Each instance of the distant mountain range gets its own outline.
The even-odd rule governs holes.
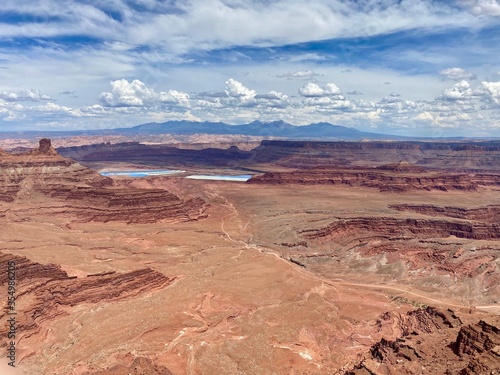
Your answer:
[[[266,122],[254,121],[248,124],[238,125],[231,125],[220,122],[201,122],[179,121],[171,121],[163,123],[151,123],[135,126],[131,128],[114,129],[118,131],[129,134],[165,134],[188,135],[193,134],[240,135],[299,139],[310,138],[325,138],[348,139],[350,140],[368,138],[373,139],[382,139],[389,138],[394,139],[394,136],[364,132],[355,129],[323,122],[302,126],[295,126],[283,121]]]
[[[167,121],[163,123],[149,123],[127,128],[69,131],[37,131],[15,132],[0,132],[0,138],[13,138],[21,136],[40,137],[57,137],[83,135],[148,135],[161,134],[184,135],[202,134],[223,135],[240,135],[294,139],[315,139],[358,140],[368,139],[373,140],[405,140],[428,139],[432,138],[400,136],[366,132],[352,128],[323,122],[302,126],[297,126],[281,121],[268,122],[254,121],[248,124],[238,125],[231,125],[220,122]],[[446,138],[447,139],[463,139],[462,137]]]

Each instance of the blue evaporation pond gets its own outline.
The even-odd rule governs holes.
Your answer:
[[[99,172],[101,175],[109,177],[110,176],[116,176],[137,177],[143,177],[154,176],[169,175],[186,172],[181,170],[136,170],[134,171],[107,171]]]
[[[184,177],[189,179],[206,180],[211,180],[228,181],[245,182],[249,180],[252,176],[253,175],[192,175]]]

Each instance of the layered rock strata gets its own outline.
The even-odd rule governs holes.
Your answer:
[[[162,220],[177,221],[196,220],[205,217],[206,203],[200,198],[183,199],[162,189],[148,189],[126,188],[114,186],[112,179],[103,176],[69,159],[60,157],[50,144],[50,140],[42,139],[39,148],[25,154],[0,156],[0,201],[9,202],[21,202],[38,198],[46,201],[42,204],[38,204],[37,211],[43,214],[62,214],[69,215],[77,221],[121,221],[129,223],[148,223]],[[30,206],[24,208],[17,204],[12,210],[21,213],[29,214]]]
[[[302,232],[307,239],[313,240],[322,238],[327,239],[332,239],[351,236],[355,234],[371,233],[376,236],[399,238],[403,237],[412,238],[440,238],[454,236],[461,238],[481,240],[500,239],[500,225],[477,222],[456,221],[452,221],[432,219],[418,219],[410,218],[404,219],[389,217],[374,217],[340,218],[325,227],[317,230],[306,230]]]
[[[135,297],[146,292],[151,292],[164,288],[175,280],[175,277],[169,278],[158,272],[148,268],[122,273],[113,272],[93,275],[88,275],[84,278],[70,277],[59,266],[39,264],[23,257],[0,253],[0,259],[4,262],[14,262],[16,266],[16,306],[22,306],[22,314],[18,314],[17,321],[17,329],[24,335],[32,335],[45,322],[66,314],[66,309],[83,304],[95,304]],[[0,314],[0,319],[6,319],[7,310],[4,304]],[[8,327],[2,326],[0,330],[0,337],[5,337]],[[7,281],[4,277],[1,281],[3,289]]]
[[[395,191],[399,192],[411,190],[434,190],[445,191],[452,190],[473,191],[482,186],[500,186],[500,176],[495,174],[431,173],[419,173],[409,174],[402,172],[397,174],[375,169],[324,169],[303,170],[291,172],[270,172],[252,178],[246,183],[253,184],[271,184],[276,185],[287,184],[310,185],[331,185],[356,186],[376,188],[382,191]]]
[[[415,212],[429,216],[443,216],[462,219],[480,221],[487,223],[500,223],[500,205],[491,205],[483,207],[478,207],[467,209],[467,208],[448,206],[443,207],[432,205],[421,205],[399,204],[397,205],[390,205],[389,208],[401,211]]]
[[[482,320],[477,323],[462,327],[453,346],[455,353],[461,357],[470,357],[469,363],[460,373],[460,375],[491,374],[500,374],[500,317],[495,318],[490,318]]]

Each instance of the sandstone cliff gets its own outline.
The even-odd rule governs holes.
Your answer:
[[[307,238],[312,240],[322,238],[332,239],[350,236],[351,234],[371,233],[376,236],[380,236],[397,238],[404,237],[412,238],[416,237],[423,238],[440,238],[454,236],[461,238],[484,240],[496,239],[500,238],[500,225],[477,222],[457,221],[430,219],[402,219],[390,217],[361,217],[357,218],[339,218],[324,228],[317,230],[307,230],[303,232]]]
[[[421,205],[399,204],[397,205],[391,205],[390,208],[400,211],[405,211],[414,212],[430,216],[443,216],[471,220],[481,221],[487,223],[500,223],[500,206],[496,205],[491,205],[484,207],[480,207],[468,209],[459,207],[449,207],[451,206],[442,207],[431,205]]]
[[[50,146],[50,140],[42,139],[38,149],[19,155],[7,155],[0,158],[0,201],[18,203],[26,202],[31,199],[36,199],[40,202],[45,200],[44,204],[37,203],[37,212],[43,214],[62,214],[78,221],[123,221],[129,223],[143,223],[163,220],[178,221],[196,220],[205,217],[206,203],[200,198],[183,199],[162,189],[144,189],[115,187],[112,179],[103,176],[69,159],[63,158]],[[34,205],[17,204],[12,210],[21,214],[29,215],[29,211],[35,209]]]
[[[453,190],[471,191],[483,186],[500,186],[500,176],[495,174],[438,173],[434,172],[424,173],[420,172],[416,173],[411,167],[412,173],[406,173],[407,168],[400,169],[397,174],[390,170],[369,169],[315,168],[291,172],[270,172],[252,178],[246,183],[253,184],[288,184],[311,185],[333,185],[356,186],[375,188],[383,191],[434,190],[444,191]]]

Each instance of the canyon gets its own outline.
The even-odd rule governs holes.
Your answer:
[[[0,151],[0,259],[3,264],[16,264],[16,374],[92,375],[159,374],[381,374],[500,374],[500,173],[499,169],[500,146],[495,142],[301,142],[265,140],[258,144],[226,143],[222,148],[142,144],[138,142],[108,143],[54,148],[51,141],[43,138],[34,150]],[[137,178],[101,176],[99,170],[184,169],[185,174]],[[186,174],[253,174],[248,182],[186,180]],[[2,350],[7,350],[9,304],[1,299],[0,330]],[[0,273],[0,288],[7,292],[9,280],[7,271]]]

